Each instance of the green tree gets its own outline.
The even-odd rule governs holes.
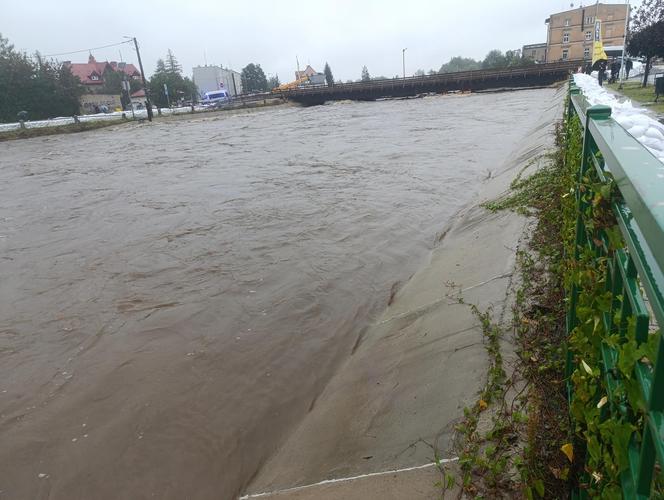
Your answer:
[[[639,6],[635,10],[632,16],[631,27],[634,32],[638,32],[656,23],[656,22],[664,20],[664,0],[643,0]]]
[[[169,73],[176,74],[182,74],[182,68],[175,57],[170,48],[168,50],[165,62],[165,71]]]
[[[241,75],[242,87],[245,92],[262,92],[268,90],[268,84],[267,79],[260,65],[260,64],[250,63],[242,69]]]
[[[332,72],[330,67],[328,63],[326,61],[325,65],[324,70],[325,79],[328,86],[333,86],[334,84],[334,80]]]
[[[484,59],[481,64],[482,69],[498,69],[507,67],[508,63],[508,60],[504,54],[500,50],[494,49],[489,52]]]
[[[16,121],[18,111],[27,111],[30,119],[41,119],[62,116],[72,116],[80,113],[80,104],[79,99],[83,92],[80,82],[71,72],[69,67],[50,60],[45,60],[38,52],[33,58],[29,58],[25,53],[15,50],[8,40],[0,36],[0,121],[11,122]]]
[[[130,94],[140,89],[141,85],[140,81],[129,78],[123,71],[117,71],[109,68],[104,72],[103,79],[103,85],[99,88],[98,93],[104,94],[119,95],[121,96],[121,102],[124,109],[128,107],[131,101]],[[125,92],[122,81],[128,81],[130,88],[129,92]]]
[[[465,58],[460,56],[452,57],[448,63],[443,64],[439,70],[439,73],[446,73],[464,71],[475,70],[480,68],[481,63],[471,58]]]
[[[640,5],[636,8],[632,17],[631,25],[632,33],[628,34],[627,49],[630,54],[645,58],[644,78],[641,86],[646,87],[652,63],[652,59],[659,56],[657,45],[659,36],[658,33],[659,29],[653,27],[664,20],[664,0],[643,0]]]
[[[368,70],[366,65],[364,66],[363,66],[361,74],[361,81],[365,82],[371,80],[371,77]]]
[[[277,74],[275,74],[275,76],[269,78],[268,81],[268,89],[273,89],[280,86],[281,84],[279,78]]]
[[[423,69],[419,69],[415,71],[414,76],[419,77],[425,76],[426,74],[426,73]]]
[[[183,77],[181,67],[169,49],[166,62],[160,59],[157,61],[156,70],[150,79],[150,94],[155,105],[159,107],[166,107],[180,100],[198,100],[198,91],[196,86],[193,81],[187,77]],[[165,90],[168,89],[168,97]]]
[[[628,40],[627,47],[628,53],[645,59],[645,68],[642,86],[646,86],[653,58],[658,57],[664,57],[664,21],[659,21],[631,34]]]

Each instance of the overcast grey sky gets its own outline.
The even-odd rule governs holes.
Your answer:
[[[390,77],[401,73],[401,49],[406,47],[406,73],[411,74],[418,69],[437,69],[453,55],[481,58],[494,47],[503,50],[520,48],[524,44],[546,41],[545,19],[549,14],[569,9],[571,1],[551,0],[295,0],[268,1],[166,0],[159,1],[117,0],[110,2],[94,2],[79,0],[0,0],[0,33],[18,48],[30,52],[38,50],[44,54],[59,53],[100,46],[120,41],[124,35],[137,36],[146,72],[152,74],[157,58],[164,57],[169,47],[183,66],[185,74],[191,75],[193,65],[204,65],[204,52],[209,64],[221,64],[239,70],[250,62],[259,63],[267,75],[278,74],[282,82],[293,80],[297,55],[303,68],[308,62],[319,72],[328,61],[337,80],[358,79],[363,65],[367,65],[371,75]],[[135,52],[127,45],[92,51],[98,60],[119,60],[119,49],[125,61],[136,62]],[[86,62],[87,53],[58,56],[59,60]],[[620,1],[607,1],[602,3],[625,3]]]

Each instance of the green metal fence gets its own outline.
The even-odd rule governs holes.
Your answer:
[[[569,119],[580,118],[583,131],[582,159],[578,174],[578,186],[576,194],[577,215],[575,259],[579,259],[583,252],[593,251],[597,259],[606,259],[606,290],[611,292],[610,311],[601,314],[605,332],[622,336],[635,335],[637,343],[645,342],[653,335],[659,336],[664,317],[664,165],[611,117],[611,108],[599,105],[589,107],[580,90],[570,81]],[[636,430],[631,436],[627,452],[629,467],[621,473],[620,479],[624,499],[651,499],[654,477],[664,465],[664,342],[658,341],[654,359],[642,359],[634,361],[632,374],[640,389],[645,408],[631,408],[628,398],[619,396],[623,382],[616,369],[618,353],[603,339],[600,344],[602,367],[601,380],[603,392],[609,399],[605,418],[631,418]],[[592,194],[587,192],[589,184],[594,187],[611,184],[610,207],[624,241],[620,249],[611,244],[611,235],[590,219],[593,213]],[[578,324],[579,289],[575,285],[568,293],[569,304],[567,329],[570,334]],[[573,353],[568,353],[567,375],[571,374],[578,362]]]

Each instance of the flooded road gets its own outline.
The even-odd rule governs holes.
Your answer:
[[[421,265],[455,212],[472,199],[482,181],[495,170],[548,104],[553,90],[364,103],[339,103],[309,108],[288,107],[231,115],[206,116],[0,144],[0,499],[233,498],[312,406],[339,362],[350,354],[363,329],[388,302],[392,291]]]

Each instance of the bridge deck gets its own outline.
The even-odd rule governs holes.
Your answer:
[[[388,97],[403,97],[434,92],[457,91],[472,91],[505,88],[513,88],[534,87],[553,84],[558,81],[566,80],[570,72],[575,70],[584,62],[580,61],[566,61],[562,62],[494,70],[479,70],[437,74],[425,76],[378,80],[304,88],[299,88],[276,93],[285,98],[309,105],[320,104],[330,100],[372,100]]]

